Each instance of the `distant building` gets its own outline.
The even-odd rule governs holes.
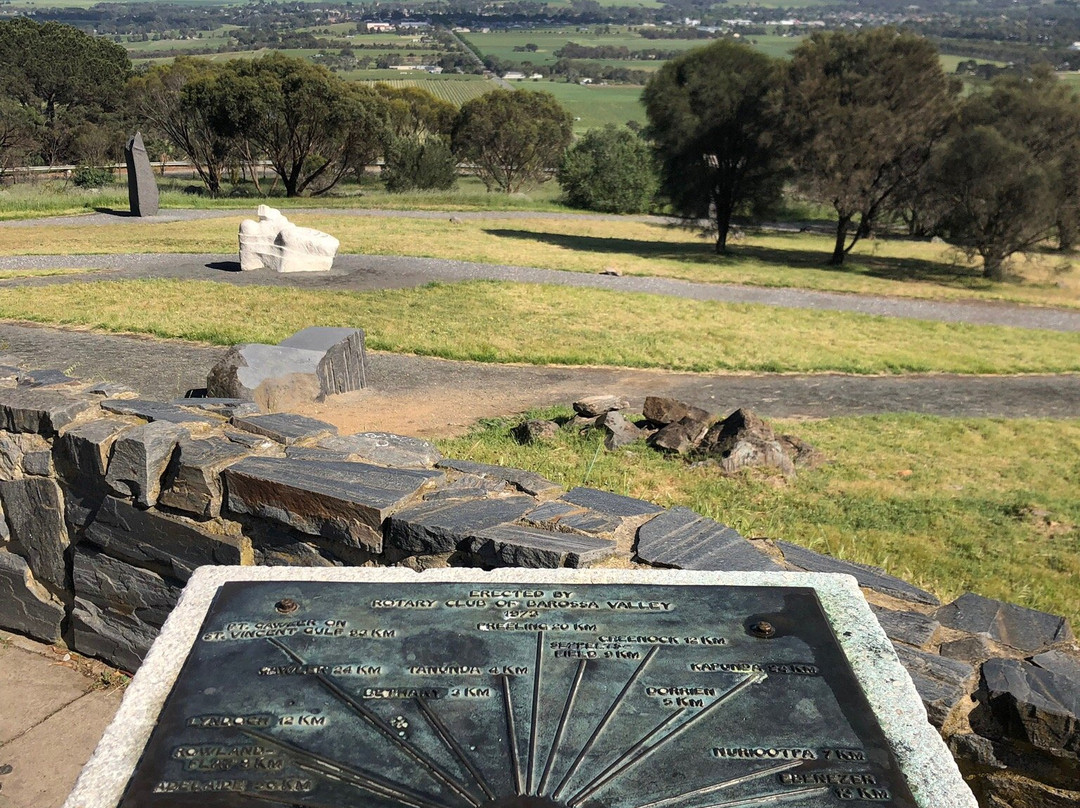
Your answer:
[[[372,32],[390,32],[394,30],[394,26],[392,24],[383,22],[366,22],[365,25],[367,31]]]
[[[526,78],[524,73],[519,71],[509,71],[503,74],[503,78],[507,80],[522,80]]]

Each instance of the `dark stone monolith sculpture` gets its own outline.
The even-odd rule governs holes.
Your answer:
[[[133,216],[147,217],[157,215],[159,208],[159,193],[146,149],[141,136],[141,132],[137,132],[130,138],[125,147],[130,211]]]

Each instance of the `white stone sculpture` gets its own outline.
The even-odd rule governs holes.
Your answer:
[[[242,271],[266,268],[280,273],[330,270],[340,244],[339,240],[330,235],[312,228],[300,227],[292,223],[278,210],[266,205],[259,205],[257,212],[259,220],[244,220],[239,227],[239,256]]]

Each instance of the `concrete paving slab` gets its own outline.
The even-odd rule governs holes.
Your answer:
[[[13,768],[0,782],[4,796],[12,808],[56,808],[64,802],[83,766],[89,758],[102,734],[116,713],[122,697],[122,690],[90,691],[70,703],[10,743],[0,746],[0,765],[9,765]]]
[[[5,745],[48,718],[52,714],[80,698],[88,690],[89,680],[77,671],[57,664],[45,656],[9,644],[0,644],[0,764],[3,760]]]

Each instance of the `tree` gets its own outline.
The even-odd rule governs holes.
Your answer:
[[[414,190],[448,190],[457,183],[457,164],[452,152],[444,138],[438,137],[421,138],[413,135],[394,138],[386,150],[385,165],[381,176],[388,191],[395,192]]]
[[[1080,206],[1080,166],[1076,157],[1080,144],[1080,106],[1074,94],[1045,69],[1028,76],[1002,76],[986,91],[974,94],[964,101],[956,127],[934,156],[929,167],[928,185],[943,211],[937,229],[982,258],[985,278],[1002,281],[1008,257],[1041,242],[1057,231],[1060,240],[1066,243]]]
[[[374,88],[388,101],[388,112],[391,129],[395,137],[424,137],[428,135],[450,135],[457,115],[457,110],[455,106],[439,98],[427,90],[413,86],[396,88],[379,82]]]
[[[274,53],[261,59],[238,63],[234,70],[236,78],[244,82],[248,92],[237,109],[238,135],[266,156],[290,197],[309,192],[319,195],[334,187],[346,173],[374,160],[382,151],[387,131],[387,113],[385,101],[372,89],[344,81],[323,68],[301,60]]]
[[[636,213],[648,210],[659,185],[652,154],[648,144],[630,130],[609,125],[601,129],[592,129],[566,153],[557,173],[557,179],[570,205],[577,208],[614,213]]]
[[[40,130],[41,153],[50,164],[71,155],[71,148],[80,131],[86,139],[88,128],[98,125],[122,106],[124,86],[131,72],[131,65],[124,49],[110,40],[91,36],[71,26],[55,22],[38,23],[24,16],[0,22],[0,92],[41,115],[43,124]]]
[[[469,101],[462,106],[452,134],[452,148],[460,160],[473,164],[488,190],[498,189],[506,193],[515,193],[527,185],[544,181],[557,166],[572,137],[572,117],[550,93],[508,90],[494,90]]]
[[[932,146],[945,135],[954,112],[959,83],[944,74],[934,46],[925,39],[886,27],[849,32],[816,33],[793,51],[784,96],[786,128],[794,143],[792,154],[800,183],[814,198],[832,205],[837,214],[836,239],[829,265],[839,266],[858,240],[869,234],[900,188],[913,179],[929,158]]]
[[[765,200],[776,193],[783,154],[778,133],[780,125],[778,108],[780,75],[778,63],[749,46],[722,39],[706,47],[696,49],[665,63],[647,84],[643,96],[649,122],[647,130],[661,162],[661,187],[678,213],[692,219],[711,219],[716,228],[716,253],[725,251],[731,219],[740,206]]]
[[[32,152],[36,143],[35,133],[40,124],[40,120],[35,110],[29,109],[10,99],[0,97],[0,177],[24,160],[28,154]]]

